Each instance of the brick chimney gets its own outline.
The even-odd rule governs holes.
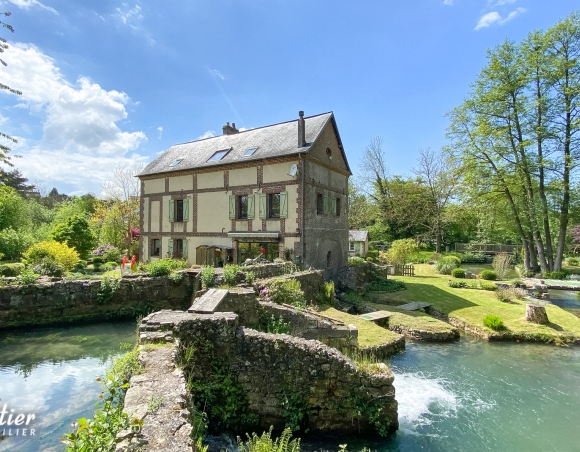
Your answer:
[[[304,111],[299,111],[298,128],[298,146],[299,148],[305,146],[306,142],[305,137],[305,126],[304,115]]]
[[[223,133],[223,135],[232,135],[237,133],[240,131],[235,127],[235,123],[232,123],[231,127],[229,122],[227,122],[225,126],[222,127]]]

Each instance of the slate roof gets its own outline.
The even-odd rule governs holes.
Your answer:
[[[367,240],[368,236],[368,231],[362,230],[349,230],[349,242],[363,242]]]
[[[321,114],[304,118],[306,145],[300,148],[298,146],[298,119],[268,126],[248,130],[230,135],[223,135],[180,144],[173,146],[147,166],[139,176],[180,171],[186,169],[202,168],[277,157],[308,152],[327,123],[332,121],[345,161],[346,157],[344,153],[332,111]],[[208,161],[216,151],[230,150],[225,157],[218,161]],[[254,154],[248,157],[243,156],[247,150],[254,147],[258,148]],[[172,167],[170,165],[178,159],[183,159],[180,163]]]

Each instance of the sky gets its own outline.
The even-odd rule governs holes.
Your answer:
[[[580,7],[577,0],[367,0],[182,0],[162,1],[0,0],[0,11],[10,11],[12,16],[1,19],[14,27],[16,33],[0,30],[10,47],[0,56],[8,65],[0,68],[0,82],[22,92],[21,97],[0,90],[0,130],[17,138],[12,162],[29,180],[67,194],[101,193],[102,184],[116,167],[148,163],[172,145],[218,134],[227,121],[246,129],[297,119],[299,109],[309,116],[333,110],[351,169],[356,175],[363,149],[376,134],[382,136],[391,174],[409,175],[421,148],[439,149],[446,144],[447,112],[461,104],[486,61],[486,51],[509,39],[521,42],[531,30],[547,29]]]

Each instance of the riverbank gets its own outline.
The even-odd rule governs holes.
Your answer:
[[[435,313],[455,326],[489,340],[514,340],[553,343],[565,343],[580,344],[580,318],[554,305],[546,305],[546,311],[550,322],[547,326],[525,322],[525,301],[517,300],[508,303],[499,301],[492,291],[448,287],[448,283],[453,277],[438,274],[430,264],[420,264],[415,266],[415,277],[396,277],[392,279],[404,282],[408,290],[392,293],[367,295],[365,301],[386,309],[385,306],[395,306],[414,301],[430,303]],[[491,313],[502,318],[505,329],[499,331],[495,331],[483,325],[483,318]]]

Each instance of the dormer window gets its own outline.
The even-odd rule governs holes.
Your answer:
[[[230,150],[231,149],[227,149],[225,150],[221,150],[214,153],[208,160],[209,161],[219,161],[225,157]]]
[[[178,165],[178,164],[182,162],[183,159],[177,159],[173,161],[169,166],[170,167],[174,167]]]
[[[257,148],[258,147],[256,147],[248,149],[245,153],[244,156],[244,157],[248,157],[253,155],[256,152]]]

